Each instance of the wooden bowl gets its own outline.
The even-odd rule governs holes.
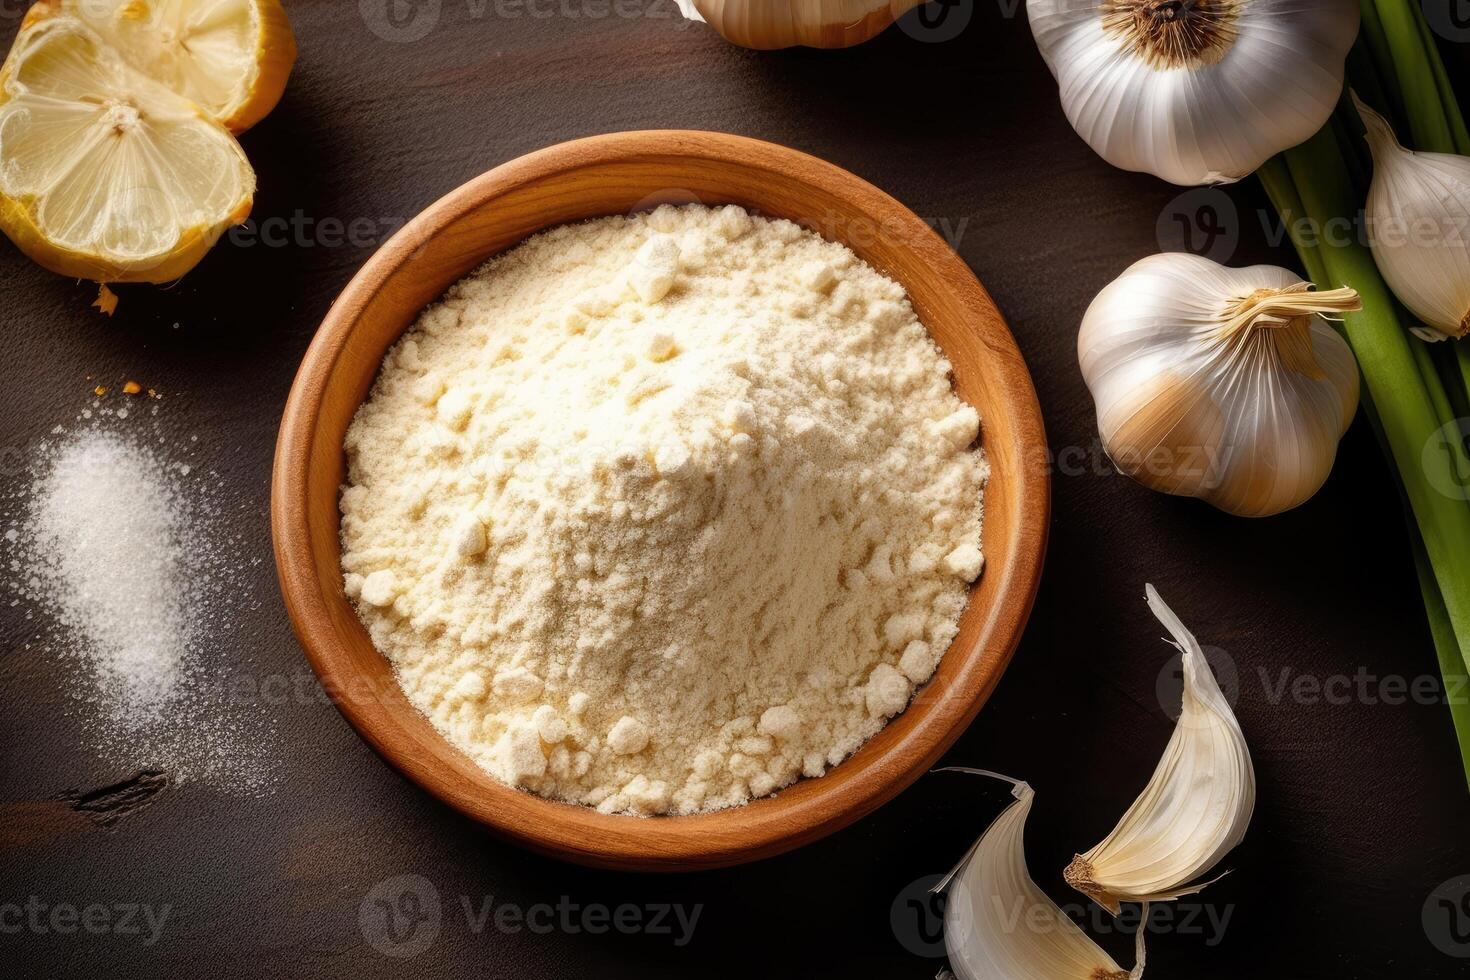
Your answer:
[[[281,422],[272,486],[272,529],[280,582],[293,626],[318,676],[347,719],[378,753],[430,793],[504,837],[540,852],[588,865],[645,870],[680,870],[732,865],[793,849],[851,823],[890,799],[931,766],[974,718],[1006,666],[1027,620],[1041,570],[1049,513],[1049,481],[1042,421],[1028,372],[1000,313],[965,263],[925,223],[892,198],[844,170],[790,149],[737,136],[689,131],[617,133],[560,144],[506,163],[454,190],[401,229],[358,272],[329,311],[300,367]],[[489,776],[443,738],[408,701],[344,595],[340,558],[338,493],[345,473],[344,434],[389,348],[429,303],[482,262],[544,227],[693,199],[710,205],[736,203],[766,215],[790,218],[850,248],[905,287],[923,321],[953,364],[956,391],[979,410],[992,473],[985,497],[984,572],[974,588],[957,636],[932,680],[911,705],[854,755],[820,779],[806,779],[744,807],[693,816],[645,818],[607,815],[517,791]]]

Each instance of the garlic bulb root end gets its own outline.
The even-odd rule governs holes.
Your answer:
[[[1228,183],[1252,173],[1271,157],[1310,138],[1328,120],[1341,97],[1346,57],[1357,35],[1361,12],[1355,0],[1026,0],[1027,17],[1041,53],[1058,82],[1062,106],[1072,127],[1103,158],[1121,169],[1146,172],[1180,186]]]
[[[1182,0],[1103,0],[1099,6],[1104,31],[1122,41],[1130,50],[1156,70],[1205,67],[1219,62],[1237,39],[1236,23],[1240,0],[1197,0],[1187,3]]]
[[[1093,876],[1094,870],[1090,862],[1083,855],[1075,855],[1073,860],[1063,871],[1064,882],[1075,890],[1087,896],[1115,916],[1121,914],[1121,904],[1118,898],[1096,883]]]

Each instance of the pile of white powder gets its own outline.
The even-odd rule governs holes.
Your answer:
[[[76,703],[79,719],[101,753],[120,767],[161,769],[175,781],[206,780],[218,787],[252,794],[270,787],[277,778],[269,725],[257,706],[232,703],[229,681],[241,655],[225,655],[240,613],[254,606],[240,580],[254,564],[240,558],[244,544],[222,530],[227,506],[218,475],[198,467],[192,441],[182,449],[171,445],[151,417],[130,419],[128,408],[108,409],[99,401],[83,412],[71,430],[59,426],[32,453],[30,469],[5,497],[8,525],[3,537],[15,606],[28,605],[26,616],[37,629],[20,655],[49,658]]]
[[[345,589],[409,697],[450,740],[498,778],[537,793],[615,813],[690,813],[737,805],[839,763],[907,705],[954,637],[970,583],[981,572],[981,495],[986,474],[976,413],[952,392],[948,366],[898,286],[842,248],[783,220],[763,220],[738,209],[689,206],[556,228],[531,239],[456,285],[395,347],[348,433],[349,477],[341,499]]]

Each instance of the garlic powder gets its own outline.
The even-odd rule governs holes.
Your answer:
[[[737,805],[840,763],[906,705],[954,637],[970,581],[979,575],[984,457],[976,447],[979,417],[952,392],[948,366],[898,286],[842,248],[787,221],[756,218],[739,209],[691,206],[559,227],[532,238],[456,285],[393,348],[346,438],[350,474],[341,495],[344,587],[412,702],[459,748],[507,784],[613,813],[690,813]]]

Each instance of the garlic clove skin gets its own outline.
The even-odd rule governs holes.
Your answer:
[[[1460,338],[1470,332],[1470,190],[1470,157],[1440,153],[1420,153],[1403,148],[1385,119],[1352,94],[1363,122],[1374,163],[1374,172],[1365,207],[1372,231],[1370,245],[1376,264],[1396,297],[1433,332],[1427,339]]]
[[[1015,801],[993,822],[951,877],[944,912],[944,935],[951,968],[959,980],[1128,980],[1142,976],[1144,966],[1143,929],[1138,930],[1136,967],[1125,971],[1078,927],[1034,882],[1027,868],[1024,851],[1024,829],[1035,795],[1029,784],[979,770],[959,770],[994,776],[1012,783]]]
[[[1098,294],[1085,314],[1078,339],[1079,365],[1096,405],[1100,438],[1119,471],[1160,492],[1198,497],[1227,512],[1243,516],[1266,516],[1287,510],[1309,499],[1329,476],[1339,442],[1356,410],[1360,382],[1356,364],[1348,344],[1313,310],[1357,309],[1357,295],[1348,289],[1319,294],[1288,270],[1265,265],[1233,270],[1189,253],[1164,253],[1139,260]]]
[[[1103,842],[1076,858],[1063,874],[1068,883],[1116,915],[1122,902],[1166,901],[1197,892],[1211,882],[1195,883],[1243,839],[1255,806],[1256,786],[1253,765],[1242,731],[1195,638],[1149,584],[1146,588],[1147,604],[1168,630],[1182,656],[1184,688],[1181,714],[1163,756],[1147,786]]]
[[[728,41],[747,48],[768,50],[799,46],[819,48],[842,48],[862,43],[879,34],[910,9],[919,5],[924,0],[679,0],[679,5],[686,17],[707,22]]]
[[[1147,172],[1178,185],[1229,183],[1248,175],[1273,155],[1310,137],[1328,120],[1342,91],[1345,58],[1358,31],[1359,7],[1353,0],[1197,0],[1182,4],[1165,0],[1027,0],[1028,17],[1040,51],[1059,84],[1063,108],[1074,129],[1106,161],[1125,170]]]

